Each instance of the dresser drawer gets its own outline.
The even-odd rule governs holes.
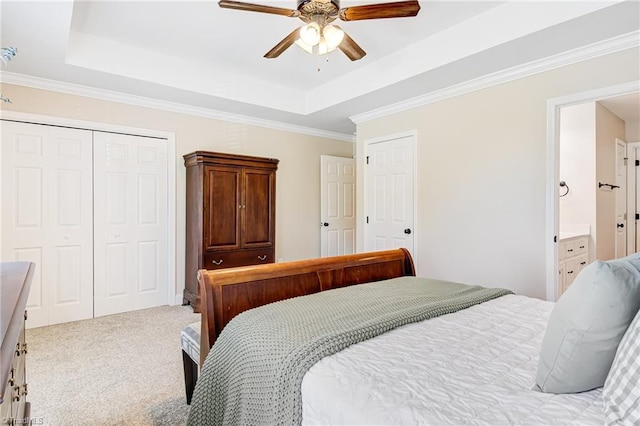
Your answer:
[[[203,268],[210,270],[258,264],[267,263],[273,263],[275,258],[273,247],[264,249],[246,250],[230,252],[205,252]]]

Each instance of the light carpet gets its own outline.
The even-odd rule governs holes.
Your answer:
[[[28,399],[32,405],[31,414],[35,424],[54,425],[185,425],[188,412],[185,396],[180,339],[180,332],[184,326],[199,319],[201,315],[193,313],[191,308],[186,306],[162,307],[154,308],[63,324],[27,330],[28,354],[27,363]]]

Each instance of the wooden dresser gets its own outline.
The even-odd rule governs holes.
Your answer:
[[[26,380],[26,365],[27,345],[25,341],[25,321],[27,317],[26,306],[35,264],[28,262],[0,263],[0,328],[2,339],[0,350],[0,410],[0,424],[6,425],[23,424],[29,424],[30,410],[30,404],[26,400],[28,392],[28,386]]]
[[[276,172],[279,160],[275,159],[201,151],[184,155],[186,170],[186,249],[184,301],[194,307],[195,312],[199,312],[197,273],[199,269],[216,269],[265,263],[273,263],[275,259],[275,204]]]

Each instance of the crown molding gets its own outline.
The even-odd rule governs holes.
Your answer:
[[[248,125],[332,139],[354,143],[355,139],[353,135],[329,131],[286,123],[204,108],[123,93],[37,77],[2,71],[0,75],[0,82],[4,83],[57,92],[148,108],[219,120]]]
[[[640,31],[635,31],[630,33],[575,49],[525,64],[500,71],[423,95],[348,117],[350,120],[357,124],[430,104],[493,86],[543,72],[613,53],[640,46]]]

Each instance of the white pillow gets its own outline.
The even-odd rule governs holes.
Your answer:
[[[551,314],[541,348],[536,379],[537,388],[543,392],[554,393],[572,393],[586,391],[603,386],[613,362],[619,342],[638,311],[640,307],[640,259],[630,256],[624,259],[609,261],[596,261],[583,269],[571,285],[558,301]]]
[[[640,313],[638,313],[624,335],[618,348],[614,362],[605,383],[603,391],[603,397],[605,405],[605,425],[640,425]]]

